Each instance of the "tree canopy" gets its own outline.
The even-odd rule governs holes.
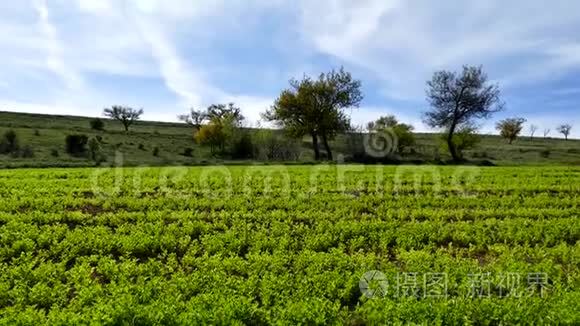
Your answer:
[[[245,119],[241,112],[240,108],[235,106],[233,102],[228,104],[213,104],[208,107],[205,112],[202,112],[204,118],[200,122],[207,121],[207,124],[198,127],[199,131],[194,136],[195,141],[201,144],[209,145],[213,154],[218,151],[221,153],[225,152],[227,143],[235,141],[235,134],[242,125],[243,120]]]
[[[496,130],[500,131],[500,135],[504,138],[508,140],[510,144],[517,138],[523,129],[523,126],[527,119],[521,118],[509,118],[499,121],[496,125]]]
[[[385,116],[382,116],[376,120],[367,124],[367,129],[371,132],[390,132],[395,138],[392,145],[396,146],[391,150],[396,150],[396,152],[401,153],[405,150],[404,149],[415,144],[415,138],[413,134],[414,127],[410,124],[400,123],[397,118],[393,115],[389,115]]]
[[[143,109],[137,110],[129,107],[121,106],[113,106],[110,108],[104,108],[103,115],[110,118],[120,121],[123,125],[126,131],[128,131],[130,126],[136,121],[140,119],[140,116],[144,113]]]
[[[178,115],[178,119],[181,121],[185,122],[185,123],[194,127],[197,129],[199,129],[203,123],[207,120],[207,111],[197,110],[195,108],[191,108],[189,113],[188,114]]]
[[[294,137],[302,137],[308,134],[312,139],[312,145],[316,160],[320,160],[320,154],[318,142],[320,137],[323,143],[328,159],[332,160],[332,153],[329,143],[338,133],[348,130],[350,126],[350,119],[345,111],[347,108],[358,107],[363,98],[360,81],[353,79],[352,75],[342,68],[338,71],[334,70],[327,73],[321,73],[316,80],[305,75],[300,81],[294,79],[290,80],[290,87],[282,91],[272,107],[263,114],[264,119],[274,122],[285,130],[290,135]]]
[[[565,124],[561,124],[561,125],[557,127],[557,131],[565,136],[566,141],[567,140],[569,135],[570,134],[572,129],[572,125],[567,123]]]

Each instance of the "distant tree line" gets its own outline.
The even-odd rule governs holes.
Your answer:
[[[368,158],[364,146],[365,137],[386,135],[390,137],[392,148],[387,154],[399,157],[416,152],[417,143],[414,126],[401,122],[393,115],[382,116],[362,127],[352,125],[349,110],[358,108],[363,100],[362,83],[341,67],[319,75],[315,78],[305,75],[301,80],[291,79],[288,88],[282,90],[271,107],[261,114],[263,119],[278,127],[280,131],[266,129],[250,130],[240,108],[233,103],[209,105],[206,109],[192,108],[187,114],[179,115],[178,119],[192,127],[192,138],[195,143],[207,147],[213,156],[236,159],[297,160],[301,157],[303,144],[310,146],[315,160],[331,160],[335,158],[332,142],[340,135],[346,138],[346,149],[352,156],[365,162]],[[490,82],[481,66],[464,66],[460,72],[438,71],[426,83],[426,99],[430,108],[423,113],[423,123],[441,132],[440,143],[449,153],[453,161],[463,161],[466,151],[476,146],[481,139],[478,130],[478,123],[505,109],[499,86]],[[90,137],[80,134],[66,135],[65,150],[71,156],[86,157],[98,164],[106,160],[101,136]],[[145,110],[115,105],[103,110],[103,116],[120,124],[125,132],[129,133],[132,126],[141,119]],[[510,117],[497,122],[495,128],[510,145],[520,137],[525,127],[526,119],[522,117]],[[34,154],[30,146],[20,146],[16,133],[11,130],[4,134],[0,142],[0,154],[9,154],[16,157],[32,157]],[[105,120],[94,117],[89,123],[91,129],[100,133],[105,132]],[[554,129],[567,140],[572,131],[572,124],[564,123]],[[533,140],[540,127],[532,123],[529,127],[529,139]],[[182,156],[192,156],[193,148],[185,148]],[[544,139],[549,136],[551,128],[544,128],[542,132]],[[159,147],[153,149],[153,156],[159,156]],[[53,149],[52,156],[58,156],[58,152]]]
[[[304,76],[301,80],[291,79],[288,88],[283,90],[270,108],[261,115],[265,121],[274,123],[290,139],[298,139],[309,138],[315,160],[334,159],[331,143],[339,134],[354,135],[360,134],[352,124],[346,110],[359,107],[363,98],[360,82],[342,68],[321,74],[315,78]],[[487,119],[506,108],[498,85],[491,83],[481,66],[464,66],[460,72],[442,71],[435,72],[431,80],[427,81],[427,101],[431,108],[423,113],[423,122],[427,125],[442,131],[442,140],[451,157],[455,161],[464,160],[464,151],[474,147],[480,140],[478,133],[478,120]],[[240,135],[240,129],[244,120],[239,108],[232,103],[209,106],[206,110],[191,109],[190,113],[178,116],[180,120],[192,126],[194,131],[194,138],[197,143],[210,146],[213,154],[233,154],[235,145],[245,143],[247,148],[251,147],[251,141],[247,135]],[[371,134],[388,132],[396,138],[396,147],[392,151],[400,155],[415,145],[414,126],[399,122],[395,116],[387,115],[367,124],[366,132]],[[526,119],[518,117],[504,119],[496,123],[496,130],[511,144],[521,135]],[[567,139],[572,128],[570,124],[563,124],[555,129]],[[530,136],[532,140],[539,127],[530,125]],[[544,129],[544,139],[548,136],[550,129]]]

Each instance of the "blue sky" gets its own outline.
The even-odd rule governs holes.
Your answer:
[[[313,75],[342,66],[363,82],[365,98],[360,108],[352,111],[352,120],[359,125],[385,114],[394,114],[421,131],[429,130],[421,121],[421,112],[426,110],[425,81],[438,69],[459,70],[463,64],[482,64],[492,80],[500,83],[507,109],[482,125],[483,132],[493,132],[493,122],[504,117],[523,116],[542,130],[566,122],[576,125],[572,135],[580,137],[580,5],[578,1],[501,0],[471,1],[467,8],[464,1],[400,0],[287,0],[23,0],[0,2],[0,110],[99,116],[105,106],[120,104],[146,109],[144,119],[171,121],[189,108],[234,101],[241,107],[250,124],[255,124],[290,78],[309,74]]]

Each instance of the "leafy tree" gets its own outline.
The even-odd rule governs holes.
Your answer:
[[[444,71],[436,72],[431,80],[427,82],[427,99],[431,107],[430,111],[424,113],[424,122],[431,127],[445,128],[447,133],[446,140],[449,151],[455,161],[461,159],[456,146],[453,141],[455,132],[464,125],[472,124],[475,119],[487,119],[494,113],[502,110],[504,105],[500,98],[499,86],[488,83],[487,75],[483,72],[482,67],[464,66],[460,75],[454,72]]]
[[[194,137],[195,141],[201,144],[210,146],[213,154],[218,152],[225,153],[228,144],[233,144],[237,141],[238,131],[241,126],[244,119],[240,109],[235,107],[233,103],[227,104],[229,105],[219,104],[210,105],[207,110],[207,115],[209,122],[201,127]]]
[[[372,132],[384,132],[389,130],[393,133],[396,138],[397,149],[396,149],[398,153],[402,153],[405,148],[413,146],[415,143],[415,138],[412,132],[415,128],[413,126],[408,124],[400,123],[394,115],[390,115],[386,116],[383,116],[373,122],[368,122],[367,129]]]
[[[136,110],[132,108],[128,107],[120,106],[113,106],[110,108],[105,108],[103,112],[104,116],[120,121],[123,125],[126,131],[128,131],[130,126],[136,121],[140,119],[141,115],[144,113],[143,109]]]
[[[565,140],[567,140],[572,128],[572,125],[570,124],[563,124],[559,126],[558,125],[557,130],[558,132],[563,134],[565,136]]]
[[[236,123],[241,123],[244,119],[243,115],[241,114],[241,110],[238,106],[237,108],[234,103],[229,103],[227,104],[213,104],[208,107],[206,111],[206,116],[210,121],[218,119],[218,120],[226,118],[232,119]]]
[[[527,119],[521,118],[509,118],[500,121],[496,124],[496,128],[500,133],[503,138],[508,139],[510,145],[517,138],[523,129],[523,126]]]
[[[332,153],[329,143],[338,133],[348,131],[351,122],[345,110],[351,107],[358,107],[363,97],[361,90],[361,82],[352,78],[351,74],[342,68],[338,71],[333,70],[327,73],[322,73],[316,80],[306,76],[300,81],[294,79],[290,80],[290,88],[283,90],[272,107],[262,115],[268,121],[273,121],[290,135],[297,138],[309,135],[312,139],[312,145],[316,160],[320,160],[319,139],[321,139],[327,154],[328,159],[332,160]]]
[[[225,144],[225,137],[223,131],[223,125],[216,123],[211,123],[201,127],[199,131],[195,134],[194,138],[197,143],[210,146],[212,154],[214,154],[218,151],[223,151]]]

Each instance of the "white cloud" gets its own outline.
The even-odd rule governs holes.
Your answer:
[[[49,11],[46,0],[33,0],[34,7],[38,14],[39,18],[39,25],[42,32],[47,41],[47,54],[46,63],[47,67],[59,75],[65,82],[68,87],[73,90],[79,90],[84,87],[84,81],[80,74],[64,62],[62,55],[62,48],[55,28],[50,21]]]
[[[30,100],[44,110],[77,107],[99,110],[108,102],[144,97],[142,104],[150,114],[168,119],[192,106],[201,107],[213,103],[235,101],[253,121],[273,102],[272,87],[261,90],[259,84],[274,84],[279,78],[284,88],[287,77],[301,77],[302,73],[316,74],[332,65],[343,64],[357,76],[364,75],[363,86],[368,86],[367,78],[374,84],[365,90],[370,101],[353,114],[355,121],[366,122],[390,112],[421,129],[419,112],[389,109],[396,106],[391,99],[402,99],[407,104],[424,103],[425,80],[437,69],[457,69],[463,64],[483,64],[492,79],[500,81],[509,94],[511,87],[521,87],[559,78],[580,67],[580,4],[564,0],[552,0],[549,5],[540,0],[516,0],[508,2],[493,0],[465,3],[458,0],[435,2],[428,0],[322,0],[318,1],[258,0],[92,0],[56,1],[34,0],[32,9],[27,1],[0,3],[0,50],[4,53],[0,68],[0,90],[7,101],[25,96],[10,97],[15,85],[7,76],[24,86],[33,80],[41,91],[50,88],[48,100],[36,100],[33,93]],[[151,106],[172,108],[172,110],[151,108],[141,84],[120,85],[118,92],[97,93],[95,79],[107,84],[106,78],[123,76],[126,83],[147,78],[148,82],[160,80],[176,98],[164,98],[165,103],[151,102]],[[231,44],[246,39],[259,47],[287,53],[267,63],[245,63],[237,53],[224,53]],[[201,57],[214,55],[223,59],[218,65],[206,66]],[[53,83],[54,73],[67,87]],[[268,34],[275,23],[280,34]],[[111,78],[107,88],[116,88],[115,78]],[[33,104],[16,105],[23,109],[33,109]],[[560,96],[577,94],[561,90]],[[225,74],[230,85],[219,84],[225,79]]]
[[[569,1],[555,0],[548,5],[543,1],[513,1],[509,2],[494,0],[466,3],[458,0],[439,2],[429,0],[407,1],[350,1],[346,0],[302,1],[302,33],[320,51],[375,72],[377,78],[384,79],[385,94],[392,98],[412,99],[422,95],[425,81],[434,70],[445,68],[457,69],[463,64],[484,64],[490,71],[490,78],[516,81],[525,80],[536,82],[548,77],[556,71],[561,72],[571,67],[580,67],[578,46],[573,40],[578,38],[576,31],[580,25],[580,5]],[[546,71],[547,73],[529,73],[530,68],[535,71]]]
[[[203,73],[193,67],[181,57],[169,36],[165,34],[163,24],[147,15],[137,12],[132,17],[143,37],[151,48],[153,55],[157,60],[160,71],[167,87],[180,98],[180,106],[185,108],[190,107],[204,107],[214,103],[226,103],[233,102],[241,108],[243,113],[250,122],[260,121],[260,113],[269,107],[273,101],[271,98],[242,94],[231,94],[213,85],[205,79]],[[153,1],[146,6],[153,6],[158,5]]]
[[[198,107],[202,105],[203,101],[203,95],[208,95],[214,98],[219,91],[214,89],[206,84],[199,75],[193,72],[186,62],[182,60],[170,41],[163,33],[161,25],[150,22],[142,17],[136,17],[135,21],[140,28],[143,37],[151,48],[153,55],[157,60],[159,65],[159,69],[167,87],[182,99],[182,105]]]

